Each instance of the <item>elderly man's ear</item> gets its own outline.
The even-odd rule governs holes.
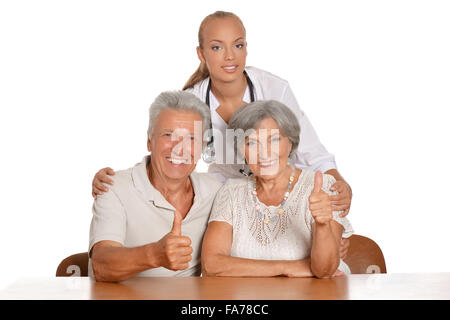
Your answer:
[[[147,148],[150,153],[151,151],[151,142],[149,138],[148,137],[147,144]]]

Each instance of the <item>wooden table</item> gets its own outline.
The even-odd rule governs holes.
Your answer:
[[[327,299],[450,299],[450,273],[431,273],[427,274],[379,274],[353,275],[331,279],[299,278],[231,278],[209,277],[165,278],[133,278],[120,283],[98,283],[87,277],[64,277],[23,279],[18,281],[0,292],[0,299],[61,299],[66,300],[79,299],[152,299],[199,300],[205,299],[212,300],[270,300]]]

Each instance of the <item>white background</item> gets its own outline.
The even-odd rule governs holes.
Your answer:
[[[354,189],[354,198],[350,218],[356,232],[374,239],[383,250],[389,272],[397,273],[450,271],[448,186],[450,179],[449,121],[450,91],[450,3],[445,1],[207,1],[85,1],[0,1],[0,126],[1,140],[0,213],[0,288],[24,276],[53,276],[60,261],[70,254],[87,251],[92,202],[91,180],[98,169],[109,165],[116,170],[131,167],[145,155],[148,108],[160,91],[180,89],[198,65],[195,50],[199,25],[204,16],[217,10],[233,11],[241,17],[247,29],[248,53],[247,64],[269,71],[289,81],[300,105],[309,117],[324,144],[336,157],[338,168]]]

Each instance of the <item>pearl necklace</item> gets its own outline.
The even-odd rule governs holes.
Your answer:
[[[277,210],[277,212],[275,216],[271,216],[271,214],[269,210],[267,216],[261,212],[261,208],[258,202],[257,196],[256,185],[256,178],[253,179],[253,188],[252,193],[255,206],[254,207],[257,213],[257,217],[262,220],[263,220],[264,224],[268,224],[270,222],[276,222],[281,215],[284,211],[284,206],[289,196],[293,181],[294,181],[295,171],[294,167],[292,167],[292,172],[290,177],[289,178],[289,182],[287,187],[287,191],[285,192],[284,197]]]

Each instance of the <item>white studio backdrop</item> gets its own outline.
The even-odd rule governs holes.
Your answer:
[[[195,50],[199,25],[204,16],[217,10],[233,11],[241,17],[247,29],[248,53],[247,64],[269,71],[289,81],[301,107],[309,117],[323,143],[336,157],[339,170],[352,186],[354,195],[350,219],[356,232],[374,239],[384,251],[389,273],[450,272],[448,191],[450,154],[449,146],[450,66],[450,2],[443,1],[208,1],[0,1],[0,128],[1,132],[0,225],[1,260],[0,288],[22,277],[53,277],[58,263],[70,254],[87,251],[92,202],[91,181],[97,169],[108,166],[117,170],[131,167],[145,156],[148,107],[161,91],[179,89],[198,66]]]

